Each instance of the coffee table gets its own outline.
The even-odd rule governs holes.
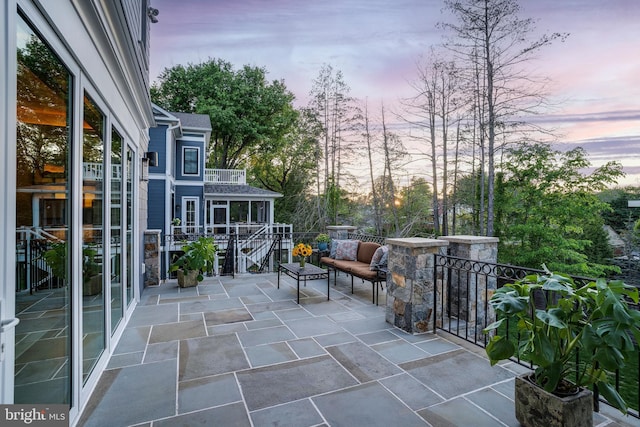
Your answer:
[[[327,278],[327,300],[329,300],[329,292],[330,288],[329,283],[329,277],[328,270],[326,270],[311,264],[306,264],[305,267],[301,268],[298,263],[285,263],[278,266],[278,282],[277,286],[279,290],[281,271],[290,277],[291,277],[296,279],[297,287],[297,302],[299,305],[300,279],[302,278],[306,287],[306,281]]]

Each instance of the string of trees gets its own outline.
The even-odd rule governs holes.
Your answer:
[[[581,172],[590,166],[585,152],[578,149],[561,154],[542,139],[553,140],[551,132],[526,122],[523,117],[532,117],[544,108],[545,79],[529,74],[528,65],[543,48],[568,36],[560,33],[536,36],[533,20],[520,17],[518,0],[443,0],[452,21],[439,24],[444,42],[416,60],[416,76],[411,85],[415,95],[402,101],[402,111],[390,111],[383,103],[354,98],[342,72],[325,63],[312,83],[306,108],[294,108],[294,96],[282,81],[267,81],[265,68],[245,66],[237,70],[225,60],[212,59],[204,63],[166,69],[152,89],[152,100],[167,110],[209,114],[213,126],[207,168],[247,168],[251,183],[285,195],[276,202],[276,220],[293,224],[296,231],[319,231],[331,224],[353,224],[372,234],[387,236],[434,236],[450,234],[472,234],[500,237],[500,261],[538,268],[543,261],[566,272],[588,275],[610,274],[607,262],[606,238],[601,231],[608,205],[595,195],[623,175],[619,163],[608,163],[587,175]]]

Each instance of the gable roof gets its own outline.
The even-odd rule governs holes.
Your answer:
[[[183,129],[199,130],[204,131],[211,131],[212,129],[211,123],[209,115],[203,114],[199,114],[176,112],[171,112],[169,113],[179,119]]]
[[[212,128],[210,118],[207,114],[201,114],[178,112],[173,112],[165,110],[156,104],[152,104],[153,111],[155,120],[169,122],[176,124],[180,123],[180,127],[183,129],[196,130],[206,132],[211,132]]]

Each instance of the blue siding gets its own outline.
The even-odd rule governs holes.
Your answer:
[[[163,230],[165,219],[165,202],[167,196],[165,192],[165,180],[152,180],[154,179],[148,181],[148,226],[147,224],[148,229],[158,229]]]
[[[165,152],[167,127],[166,125],[160,125],[160,126],[149,129],[150,142],[149,143],[148,151],[153,152],[158,152],[158,166],[149,168],[149,173],[165,173],[166,169],[166,159],[167,157]]]

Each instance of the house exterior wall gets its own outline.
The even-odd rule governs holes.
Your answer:
[[[65,68],[69,75],[67,120],[70,125],[65,136],[69,149],[65,180],[66,192],[66,247],[71,260],[66,280],[68,316],[64,319],[63,331],[68,340],[64,377],[23,388],[16,394],[16,333],[12,327],[0,335],[5,350],[0,359],[0,403],[14,403],[18,394],[24,403],[30,402],[30,393],[43,392],[31,400],[44,402],[68,404],[70,425],[76,424],[138,300],[142,276],[141,257],[142,235],[147,226],[147,184],[140,181],[141,159],[148,148],[148,129],[153,123],[148,80],[148,0],[103,1],[99,0],[5,0],[0,3],[0,157],[0,197],[3,201],[0,213],[0,320],[20,318],[23,335],[29,318],[22,318],[16,302],[21,295],[16,289],[19,258],[27,255],[16,253],[17,172],[18,80],[16,54],[18,48],[24,49],[25,40],[18,37],[18,23],[24,21],[28,27]],[[90,363],[90,369],[86,370],[88,348],[83,344],[83,325],[85,334],[92,328],[86,323],[90,317],[84,293],[82,261],[85,248],[83,223],[90,212],[102,216],[100,250],[120,251],[102,259],[123,260],[117,276],[122,283],[120,308],[111,300],[119,295],[111,293],[110,279],[103,277],[97,300],[101,302],[101,350]],[[97,162],[107,172],[115,165],[131,173],[117,178],[105,172],[101,178],[103,187],[100,203],[91,205],[92,199],[86,196],[83,167],[84,121],[89,98],[99,111],[103,132],[99,135],[105,148]],[[116,131],[122,140],[122,164],[112,165],[111,151],[112,137]],[[118,181],[129,198],[116,208],[109,197],[117,193],[111,186]],[[113,211],[128,221],[125,227],[109,227]],[[62,396],[54,388],[54,383],[63,383]],[[119,248],[113,250],[115,239]],[[108,272],[106,263],[101,271]],[[23,343],[19,352],[26,351]]]
[[[150,180],[148,186],[149,192],[148,229],[164,230],[166,217],[165,213],[166,199],[169,195],[166,194],[165,188],[166,184],[164,180],[155,179],[157,180]]]
[[[156,127],[149,128],[149,151],[158,153],[158,162],[157,166],[149,166],[149,174],[164,174],[167,170],[167,157],[165,148],[166,144],[167,125],[159,125]]]

